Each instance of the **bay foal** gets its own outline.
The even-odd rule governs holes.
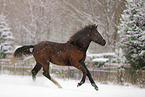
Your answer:
[[[37,74],[42,67],[43,69],[43,75],[49,79],[56,85],[60,88],[61,88],[61,85],[55,80],[50,76],[49,71],[49,64],[50,62],[57,65],[64,66],[73,66],[83,72],[83,76],[80,82],[77,86],[81,86],[84,82],[85,84],[86,75],[91,83],[91,84],[97,91],[98,89],[98,88],[93,79],[91,75],[84,62],[86,58],[86,52],[91,42],[92,41],[101,45],[101,46],[105,46],[106,42],[98,31],[97,29],[97,25],[93,24],[95,25],[89,25],[84,28],[80,30],[72,36],[71,37],[66,43],[58,43],[47,41],[43,41],[37,44],[23,46],[15,50],[14,57],[22,57],[22,55],[33,55],[36,61],[36,65],[35,66],[32,70],[32,76],[35,81],[35,79]]]

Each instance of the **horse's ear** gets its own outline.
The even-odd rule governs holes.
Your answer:
[[[94,24],[93,27],[95,27],[97,30],[98,25],[96,24]]]
[[[98,26],[96,23],[96,28],[97,30]]]

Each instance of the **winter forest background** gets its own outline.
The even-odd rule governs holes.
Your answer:
[[[16,71],[20,73],[23,71],[23,75],[32,73],[30,71],[35,64],[34,60],[31,57],[21,62],[23,63],[18,62],[15,64],[13,64],[7,60],[4,60],[6,55],[3,53],[7,53],[11,54],[17,46],[32,44],[35,44],[41,41],[65,42],[76,32],[86,26],[90,24],[98,24],[98,30],[106,40],[108,44],[104,47],[101,46],[92,42],[89,47],[88,52],[87,60],[86,62],[93,76],[100,81],[105,83],[109,81],[116,83],[122,84],[129,83],[137,85],[141,87],[145,87],[145,71],[144,73],[145,65],[145,0],[0,0],[0,44],[1,42],[0,49],[0,67],[3,73],[5,69],[7,74],[9,71],[13,74],[17,74]],[[80,72],[76,71],[73,69],[62,67],[55,67],[54,65],[54,69],[50,72],[62,75],[62,77],[74,77],[79,79],[81,75]],[[100,69],[106,72],[99,72]],[[18,67],[20,64],[23,66]],[[73,75],[77,73],[77,75]]]
[[[72,0],[36,0],[38,1],[30,0],[12,0],[14,1],[1,0],[0,3],[1,4],[0,13],[5,15],[12,32],[15,38],[15,41],[14,39],[16,45],[33,44],[37,43],[44,40],[48,40],[58,42],[66,42],[72,34],[73,34],[82,28],[89,24],[98,24],[99,30],[103,36],[104,36],[107,41],[107,49],[105,46],[101,52],[106,52],[111,51],[115,49],[115,42],[118,41],[117,27],[118,23],[119,25],[120,15],[125,7],[125,0],[119,0],[115,1],[111,0],[79,0],[76,1]],[[99,52],[103,48],[100,49],[99,50],[100,46],[94,47],[94,43],[90,47],[95,49],[94,52]]]

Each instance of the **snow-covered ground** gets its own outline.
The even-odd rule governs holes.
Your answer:
[[[0,75],[0,97],[145,97],[145,89],[143,89],[131,86],[130,87],[114,85],[111,85],[97,84],[99,88],[99,91],[95,91],[95,89],[89,84],[91,83],[86,83],[80,87],[77,88],[77,83],[80,81],[76,80],[68,80],[56,79],[62,86],[63,88],[61,89],[57,88],[54,84],[44,77],[37,77],[37,81],[35,83],[33,82],[31,77],[29,76],[16,76],[4,75]]]

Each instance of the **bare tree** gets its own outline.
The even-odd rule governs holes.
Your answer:
[[[45,40],[47,40],[61,42],[67,41],[70,36],[75,32],[81,29],[79,28],[84,26],[90,24],[94,24],[94,23],[99,25],[99,30],[105,37],[107,41],[108,44],[107,51],[109,47],[110,48],[114,50],[115,48],[115,44],[118,39],[117,28],[119,22],[120,14],[122,11],[124,7],[125,0],[11,0],[11,2],[8,0],[1,0],[0,3],[0,13],[4,13],[5,15],[8,19],[10,23],[9,23],[12,29],[13,34],[15,38],[15,42],[18,44],[29,44],[39,42]],[[92,48],[96,49],[96,46],[92,45]]]
[[[82,3],[83,2],[79,3],[80,1],[80,0],[75,4],[72,3],[72,1],[64,0],[63,1],[66,6],[65,10],[68,10],[72,12],[73,14],[70,16],[77,18],[81,23],[85,25],[86,23],[85,21],[92,23],[96,23],[96,24],[100,25],[103,32],[102,34],[106,37],[108,45],[114,50],[115,49],[116,41],[118,40],[117,27],[119,23],[120,15],[122,12],[125,6],[125,0],[86,0]],[[85,6],[85,7],[80,9],[80,8],[77,7],[81,5]],[[76,4],[78,3],[79,5]],[[85,9],[86,8],[88,9]]]

